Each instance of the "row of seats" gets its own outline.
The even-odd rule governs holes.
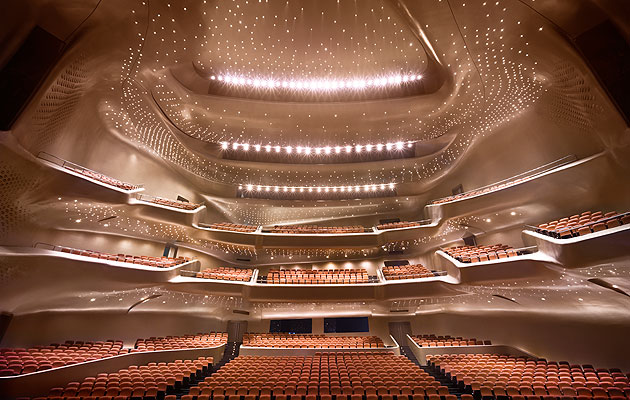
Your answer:
[[[239,232],[255,232],[258,227],[256,226],[240,224],[229,223],[225,222],[219,223],[212,223],[209,227],[213,229],[230,231]]]
[[[375,227],[379,230],[397,229],[402,228],[421,226],[420,225],[420,224],[416,222],[400,221],[399,222],[395,222],[383,224],[380,224]]]
[[[206,269],[202,271],[196,273],[196,277],[200,278],[221,280],[234,281],[238,281],[249,282],[251,279],[253,274],[253,270],[249,269],[236,268],[228,267],[220,267],[212,269]]]
[[[68,341],[63,344],[52,344],[48,346],[37,346],[30,348],[0,348],[0,376],[8,376],[24,374],[39,371],[62,367],[68,365],[125,354],[129,351],[123,348],[123,341],[111,341],[83,342],[79,342]]]
[[[101,373],[94,377],[87,377],[81,382],[70,382],[64,387],[57,387],[50,389],[47,399],[71,399],[75,400],[93,398],[121,400],[135,398],[164,398],[166,393],[174,391],[191,382],[191,380],[200,378],[212,368],[213,361],[211,357],[201,357],[196,360],[179,360],[169,363],[149,363],[148,365],[138,366],[133,365],[113,373]]]
[[[476,196],[485,194],[506,188],[517,184],[525,181],[530,178],[517,178],[517,179],[499,184],[492,185],[481,189],[472,190],[468,192],[453,195],[445,197],[444,198],[432,201],[431,204],[441,204],[457,200],[460,200]]]
[[[227,344],[228,334],[224,332],[212,332],[204,334],[200,333],[192,335],[157,337],[151,337],[147,339],[138,339],[132,352],[143,351],[154,351],[199,348],[217,347],[216,346]]]
[[[463,263],[471,263],[482,262],[492,260],[503,259],[517,256],[518,252],[510,246],[501,244],[497,244],[493,245],[469,246],[458,246],[442,249],[445,253]]]
[[[426,334],[422,335],[409,335],[417,345],[421,347],[454,347],[463,346],[486,345],[491,345],[491,341],[488,340],[484,341],[473,338],[453,337],[449,335],[439,336],[432,334]]]
[[[432,376],[403,356],[381,353],[343,352],[345,353],[318,353],[314,356],[303,357],[291,356],[278,357],[240,356],[230,362],[191,390],[190,394],[198,399],[204,396],[215,399],[223,399],[223,396],[254,396],[267,399],[271,396],[282,399],[286,396],[304,396],[317,397],[321,400],[332,400],[332,396],[345,400],[351,399],[392,400],[395,395],[401,400],[403,396],[448,395],[448,389],[435,380]]]
[[[346,284],[369,283],[369,276],[366,269],[347,269],[325,270],[307,270],[293,269],[291,270],[269,270],[267,277],[267,283],[276,284]]]
[[[536,360],[527,358],[492,354],[445,354],[427,356],[427,361],[452,379],[456,384],[461,385],[482,397],[525,396],[547,396],[585,399],[592,398],[624,398],[630,395],[630,384],[628,376],[619,370],[596,369],[588,365],[571,365],[567,362],[549,362],[543,359]]]
[[[594,212],[586,211],[579,214],[573,215],[538,225],[535,231],[549,236],[562,239],[587,235],[591,233],[597,232],[622,225],[630,224],[630,211],[620,214],[614,211],[604,213],[600,211]]]
[[[259,333],[246,333],[243,337],[243,346],[260,347],[285,348],[384,348],[384,344],[380,338],[375,336],[334,336],[320,335],[296,334]]]
[[[296,234],[334,234],[357,233],[363,233],[367,230],[362,226],[336,226],[326,227],[311,225],[287,225],[285,226],[275,226],[269,229],[271,233]]]
[[[72,254],[96,258],[105,260],[122,262],[160,268],[167,268],[188,262],[192,260],[190,257],[178,257],[174,258],[170,257],[161,257],[143,256],[120,254],[113,254],[90,250],[82,250],[60,246],[59,251]]]
[[[435,275],[432,271],[425,267],[421,264],[415,264],[413,265],[409,265],[387,266],[382,268],[383,274],[386,280],[416,279],[421,278],[434,277]]]
[[[201,206],[199,204],[193,203],[175,200],[173,200],[157,197],[152,197],[149,201],[153,203],[165,206],[186,210],[194,210]]]
[[[125,190],[134,190],[139,188],[138,186],[114,178],[88,169],[74,167],[67,164],[65,167],[75,172],[90,178],[109,185]]]

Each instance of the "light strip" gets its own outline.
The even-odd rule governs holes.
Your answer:
[[[272,89],[284,89],[310,91],[326,91],[359,90],[370,88],[394,87],[419,81],[423,78],[421,74],[394,74],[372,78],[336,79],[306,79],[302,80],[286,79],[280,79],[272,77],[252,77],[230,74],[224,75],[214,75],[210,76],[210,80],[219,82],[235,86]]]
[[[233,150],[250,151],[272,153],[278,153],[310,155],[333,155],[345,153],[358,153],[382,152],[383,150],[390,151],[402,151],[405,147],[410,148],[414,145],[412,141],[406,142],[398,141],[400,142],[390,143],[367,144],[363,145],[359,144],[353,145],[314,147],[307,146],[275,145],[268,144],[266,145],[235,142],[221,142],[221,150]]]
[[[388,184],[377,184],[359,185],[337,186],[271,186],[265,185],[243,184],[239,185],[237,189],[252,192],[263,192],[286,193],[349,193],[385,191],[390,191],[395,189],[395,183],[390,183]]]

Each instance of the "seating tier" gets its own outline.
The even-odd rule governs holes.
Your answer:
[[[432,271],[425,267],[421,264],[416,264],[412,265],[407,265],[391,266],[383,267],[382,270],[384,276],[386,280],[416,279],[421,278],[434,277],[435,275]]]
[[[443,249],[443,251],[452,257],[463,263],[473,263],[507,258],[519,255],[516,250],[509,246],[501,244],[495,244],[493,245],[471,246],[459,246]]]
[[[249,282],[251,279],[253,274],[253,270],[249,269],[244,269],[228,267],[217,267],[219,268],[206,269],[197,273],[196,277],[200,278],[221,280],[234,281],[238,281]]]
[[[369,283],[369,276],[366,269],[312,270],[299,270],[293,269],[291,270],[270,270],[267,276],[267,283],[276,284],[346,284]]]
[[[572,365],[567,362],[550,362],[543,359],[536,360],[527,358],[492,354],[445,354],[427,356],[427,361],[445,374],[449,374],[452,380],[468,388],[480,397],[510,397],[514,399],[523,396],[566,398],[588,399],[593,398],[609,399],[624,398],[630,394],[630,385],[628,376],[617,369],[596,369],[589,365]]]
[[[594,212],[590,211],[585,211],[580,214],[576,214],[538,225],[535,231],[555,238],[564,239],[582,236],[612,228],[622,225],[630,224],[630,212],[620,213],[613,211],[604,213],[601,211]]]

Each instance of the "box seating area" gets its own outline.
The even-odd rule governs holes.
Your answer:
[[[30,348],[0,348],[0,376],[8,376],[24,374],[99,359],[106,358],[129,352],[123,348],[123,341],[76,342],[68,341],[63,344],[52,344],[48,346],[37,346]]]
[[[367,230],[362,226],[338,226],[324,227],[312,225],[287,225],[285,226],[275,226],[270,229],[270,233],[299,234],[335,234],[358,233],[363,233]]]
[[[379,230],[397,229],[402,228],[421,226],[420,225],[420,223],[416,222],[401,221],[399,222],[395,222],[383,224],[380,224],[375,227]]]
[[[473,246],[459,246],[442,249],[445,253],[463,263],[471,263],[482,262],[492,260],[503,259],[517,256],[518,252],[509,246],[501,244],[497,244],[493,245]]]
[[[87,377],[81,382],[70,382],[64,387],[58,387],[50,389],[47,399],[96,399],[119,400],[144,398],[149,399],[165,398],[166,392],[172,392],[187,384],[194,378],[201,378],[203,374],[211,368],[213,362],[212,358],[201,357],[196,360],[179,360],[169,363],[149,363],[148,365],[138,366],[133,365],[113,373],[101,373],[94,377]]]
[[[453,337],[449,335],[439,336],[432,334],[425,334],[423,335],[410,335],[414,342],[421,347],[438,347],[442,346],[449,347],[483,345],[491,345],[491,341],[488,340],[484,341],[471,338]]]
[[[88,250],[82,250],[65,247],[59,247],[61,252],[84,256],[107,260],[147,266],[159,268],[169,268],[191,261],[192,259],[188,257],[179,257],[175,258],[167,257],[137,256],[138,255],[114,254]]]
[[[630,211],[620,214],[614,211],[604,213],[600,211],[594,212],[586,211],[578,214],[541,224],[537,226],[536,232],[549,236],[560,239],[582,236],[601,231],[622,225],[630,224]]]
[[[591,366],[570,365],[567,361],[551,362],[541,359],[537,360],[511,356],[491,354],[446,354],[442,355],[427,355],[427,362],[440,369],[442,373],[449,374],[451,379],[484,398],[509,397],[513,399],[521,398],[530,400],[547,399],[548,397],[565,399],[624,399],[630,396],[630,383],[627,375],[616,369],[595,369]]]
[[[375,336],[335,336],[321,335],[299,334],[265,333],[246,333],[243,338],[243,345],[254,347],[293,348],[384,348],[384,344],[380,338]]]
[[[403,356],[378,353],[343,352],[345,353],[318,353],[314,356],[304,357],[290,356],[280,357],[240,356],[230,362],[191,390],[189,400],[200,399],[239,399],[242,395],[247,400],[350,400],[393,400],[395,395],[400,400],[421,399],[430,395],[439,400],[441,395],[445,400],[457,400],[456,396],[448,394],[448,390],[426,372]]]
[[[457,200],[460,200],[492,192],[506,188],[525,181],[530,178],[517,178],[517,179],[510,181],[485,187],[481,189],[473,190],[463,193],[449,196],[433,201],[429,204],[441,204]]]
[[[135,344],[135,348],[131,351],[154,351],[199,348],[216,347],[227,343],[228,335],[224,332],[211,332],[209,333],[199,333],[195,335],[172,336],[162,337],[151,337],[147,339],[138,339]]]
[[[370,280],[366,269],[347,269],[325,270],[298,270],[292,269],[290,270],[270,270],[267,276],[267,283],[276,284],[347,284],[368,283]]]
[[[212,223],[209,227],[213,229],[230,231],[237,232],[255,232],[258,228],[257,226],[238,224],[229,223],[225,222],[219,223]]]
[[[212,269],[206,269],[202,271],[196,273],[196,277],[200,278],[221,280],[234,281],[238,281],[249,282],[251,279],[253,274],[253,270],[249,269],[244,269],[228,267],[220,267]]]
[[[180,209],[185,210],[194,210],[200,207],[200,204],[185,202],[176,200],[172,200],[158,197],[152,197],[147,201],[157,204],[161,205]]]
[[[410,265],[388,266],[382,268],[383,274],[386,280],[391,280],[414,279],[432,277],[436,275],[427,268],[420,264],[416,264],[414,265]]]
[[[131,184],[97,172],[88,169],[80,168],[73,167],[69,165],[65,165],[65,168],[69,169],[75,172],[90,178],[109,185],[125,190],[134,190],[139,188],[139,186]]]

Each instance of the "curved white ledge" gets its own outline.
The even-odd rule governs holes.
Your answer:
[[[79,381],[90,376],[95,376],[100,373],[112,373],[132,365],[143,365],[153,362],[171,362],[184,359],[195,359],[199,357],[212,357],[216,361],[222,357],[225,345],[203,348],[134,352],[65,366],[21,375],[0,377],[0,399],[8,399],[27,396],[33,397],[38,396],[46,396],[50,388],[63,386],[72,381]]]
[[[47,260],[45,263],[48,268],[54,267],[58,265],[63,266],[67,265],[68,260],[72,264],[83,265],[87,264],[104,267],[111,273],[118,271],[116,275],[130,273],[139,273],[144,274],[149,273],[155,276],[161,276],[164,281],[179,276],[179,270],[187,268],[198,268],[199,260],[193,260],[167,268],[155,267],[117,261],[108,260],[92,257],[39,248],[25,247],[0,247],[0,257],[15,257],[20,258],[26,263],[28,259],[35,260],[42,258]]]
[[[455,287],[460,282],[450,275],[436,277],[351,284],[272,284],[252,282],[233,281],[188,277],[175,277],[169,280],[173,289],[198,293],[205,292],[240,295],[245,299],[252,301],[289,301],[298,300],[302,301],[322,299],[329,300],[390,300],[416,297],[421,296],[440,296],[464,294]]]
[[[630,225],[627,224],[611,228],[581,236],[564,239],[557,239],[543,234],[528,230],[523,231],[524,240],[528,242],[534,242],[540,251],[566,268],[576,268],[598,263],[614,260],[623,257],[627,257],[630,252]]]
[[[139,199],[135,197],[130,197],[127,202],[130,206],[128,213],[139,218],[147,218],[167,222],[174,223],[185,226],[190,226],[196,224],[203,216],[205,214],[206,206],[202,204],[194,210],[186,210],[178,208],[155,203]]]
[[[534,276],[544,276],[557,274],[553,270],[547,267],[548,264],[555,264],[556,262],[553,258],[539,252],[500,259],[471,263],[462,263],[440,250],[435,253],[440,257],[442,266],[461,283],[481,282],[494,280],[515,279]]]
[[[425,347],[421,347],[408,335],[406,335],[407,343],[413,353],[422,366],[427,365],[426,355],[451,354],[497,354],[517,356],[521,356],[536,359],[537,357],[516,347],[504,345],[483,345],[461,346],[447,346]]]
[[[295,234],[263,232],[259,229],[254,232],[241,232],[220,230],[199,226],[196,222],[192,225],[203,233],[203,239],[225,242],[237,245],[273,248],[278,247],[295,247],[314,248],[318,247],[335,248],[356,248],[361,249],[378,248],[389,242],[417,239],[419,236],[432,235],[438,228],[438,222],[434,223],[412,227],[381,230],[375,230],[359,233],[349,233]]]
[[[140,199],[136,198],[130,198],[128,204],[134,205],[137,204],[141,204],[153,207],[171,211],[186,214],[195,214],[202,210],[206,208],[206,206],[202,204],[196,208],[192,210],[188,210],[176,207],[169,206]]]

